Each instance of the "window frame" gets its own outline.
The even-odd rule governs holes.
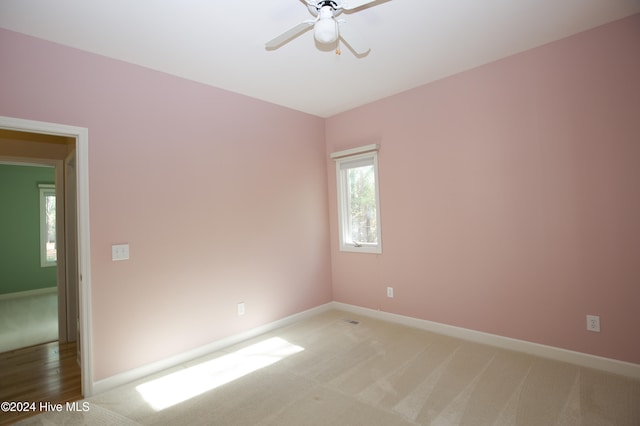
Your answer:
[[[57,255],[56,260],[52,261],[47,259],[47,223],[46,200],[47,197],[52,196],[56,199],[56,189],[55,184],[38,184],[39,192],[39,204],[40,214],[39,218],[40,224],[40,232],[39,236],[40,240],[40,261],[41,267],[51,267],[57,265]],[[56,245],[57,247],[57,240]]]
[[[337,204],[338,211],[339,245],[340,251],[349,252],[382,254],[382,241],[379,186],[378,157],[379,145],[370,145],[365,147],[344,151],[332,154],[331,157],[335,160],[336,164]],[[349,169],[363,166],[364,165],[372,165],[374,176],[374,188],[376,216],[376,236],[377,242],[373,243],[354,241],[351,240],[351,234],[350,205],[348,174]],[[354,167],[348,167],[351,163]]]

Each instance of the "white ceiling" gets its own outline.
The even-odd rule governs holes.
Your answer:
[[[316,47],[311,30],[274,51],[268,51],[263,47],[267,41],[312,16],[303,1],[294,0],[0,0],[0,27],[140,65],[319,116],[326,117],[593,27],[640,12],[640,0],[379,0],[367,7],[340,15],[369,41],[371,52],[358,59],[343,45],[341,55]]]

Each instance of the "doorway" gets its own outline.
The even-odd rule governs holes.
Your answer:
[[[2,155],[3,151],[0,146],[0,196],[3,206],[0,210],[0,232],[2,243],[0,247],[0,322],[0,353],[58,340],[64,342],[66,337],[60,333],[59,326],[65,327],[66,315],[59,315],[59,301],[59,296],[65,294],[58,289],[63,288],[65,283],[59,280],[65,269],[64,260],[66,256],[57,256],[58,232],[64,237],[66,223],[62,223],[57,216],[62,216],[64,211],[58,207],[64,197],[56,195],[56,160],[36,159],[30,162],[18,161],[6,161]],[[0,130],[0,138],[5,141],[6,133]]]
[[[51,123],[33,121],[7,117],[0,117],[0,155],[15,161],[54,158],[57,162],[56,181],[61,183],[59,191],[62,195],[66,192],[75,196],[60,197],[63,215],[59,221],[76,224],[68,227],[73,231],[66,230],[57,242],[59,252],[58,261],[65,266],[60,269],[58,282],[66,284],[59,287],[60,318],[64,317],[59,329],[61,341],[77,341],[77,352],[76,357],[80,364],[82,394],[86,397],[93,395],[92,364],[90,326],[91,322],[90,295],[89,238],[88,185],[88,129]],[[59,154],[53,155],[52,151],[60,150],[61,144],[66,149],[61,159]],[[67,254],[69,259],[64,258]]]

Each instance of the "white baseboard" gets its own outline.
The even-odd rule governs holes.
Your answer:
[[[50,287],[39,289],[17,292],[4,294],[0,294],[0,300],[6,300],[22,298],[54,293],[58,292],[57,291],[57,287],[53,286],[55,287]]]
[[[555,360],[574,364],[584,367],[595,369],[636,379],[640,379],[640,364],[636,364],[550,346],[477,331],[430,321],[390,313],[338,302],[331,302],[332,307],[338,310],[408,326],[465,340],[529,354]]]
[[[320,313],[334,309],[403,325],[474,342],[525,353],[633,378],[640,379],[640,365],[520,340],[458,327],[430,321],[414,318],[337,302],[330,302],[235,335],[230,336],[195,349],[119,374],[94,382],[91,395],[96,395],[156,373],[192,361],[230,346]]]
[[[153,363],[131,370],[94,382],[92,388],[91,396],[96,395],[123,385],[162,371],[197,359],[233,345],[279,328],[286,326],[311,316],[334,309],[331,303],[328,303],[281,319],[235,335],[230,336],[203,346]]]

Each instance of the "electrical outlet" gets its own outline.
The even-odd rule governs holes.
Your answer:
[[[244,315],[245,313],[245,303],[243,302],[237,304],[237,315],[240,316]]]
[[[590,331],[596,332],[600,332],[600,317],[595,315],[587,315],[586,318],[586,322],[587,330]]]
[[[387,297],[389,298],[393,298],[394,296],[394,291],[393,287],[387,287],[386,292],[387,290]]]

